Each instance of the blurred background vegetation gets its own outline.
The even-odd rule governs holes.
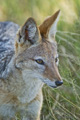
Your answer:
[[[56,36],[56,39],[58,43],[58,48],[60,59],[59,69],[64,82],[64,85],[58,89],[52,89],[45,85],[43,89],[44,97],[44,101],[41,116],[41,120],[80,120],[80,0],[0,0],[0,21],[11,21],[15,22],[20,25],[21,25],[25,22],[27,18],[31,16],[35,18],[38,24],[39,25],[47,16],[51,15],[59,9],[61,10],[61,15],[60,20],[58,24],[58,28]]]

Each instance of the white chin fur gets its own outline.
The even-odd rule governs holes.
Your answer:
[[[51,81],[47,79],[42,81],[44,82],[44,83],[53,88],[56,88],[57,87],[55,83],[55,81]]]

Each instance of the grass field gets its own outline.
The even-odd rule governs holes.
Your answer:
[[[56,36],[56,38],[58,45],[58,49],[60,60],[59,69],[64,82],[64,85],[62,86],[58,89],[52,89],[45,85],[43,89],[44,96],[44,100],[41,117],[41,120],[80,120],[80,0],[12,0],[14,1],[8,0],[0,0],[0,21],[11,21],[15,22],[20,25],[22,25],[25,21],[27,18],[31,16],[35,18],[38,24],[40,24],[44,19],[46,17],[53,14],[56,10],[60,9],[61,11],[61,15]]]

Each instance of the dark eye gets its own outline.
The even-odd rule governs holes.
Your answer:
[[[55,62],[59,61],[58,60],[57,56],[55,59]]]
[[[38,64],[44,65],[44,61],[42,59],[39,59],[35,60]]]
[[[59,58],[57,56],[55,59],[56,64],[58,65],[59,61]]]

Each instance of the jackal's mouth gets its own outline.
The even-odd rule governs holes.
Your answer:
[[[57,88],[57,86],[54,86],[50,85],[49,87],[53,88]]]

